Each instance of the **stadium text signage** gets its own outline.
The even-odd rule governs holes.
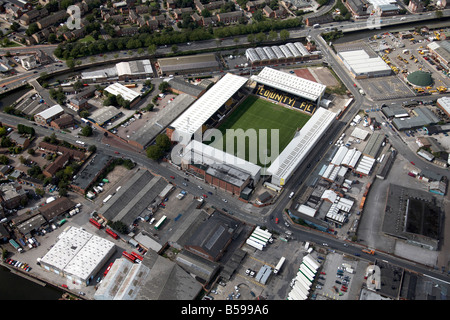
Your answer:
[[[256,94],[271,100],[291,106],[291,107],[299,109],[312,115],[315,111],[317,107],[315,104],[301,98],[288,95],[272,88],[267,89],[263,86],[259,86],[256,90]]]

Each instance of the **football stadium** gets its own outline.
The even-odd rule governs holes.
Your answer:
[[[337,115],[319,105],[326,88],[325,85],[281,71],[266,67],[257,75],[253,75],[249,79],[232,74],[225,74],[221,79],[196,101],[167,128],[166,132],[172,141],[177,141],[179,146],[175,154],[179,157],[181,168],[220,188],[241,196],[256,185],[261,175],[270,176],[273,184],[282,187],[302,162],[308,153],[321,138]],[[235,149],[227,150],[230,137],[236,140],[243,139],[232,130],[236,130],[245,136],[245,148],[238,148],[237,141],[233,141]],[[272,150],[271,129],[277,129],[278,137],[278,150]],[[207,129],[218,129],[223,134],[217,139],[207,135]],[[257,159],[249,153],[249,149],[254,150],[254,144],[266,150],[259,150]],[[257,135],[257,140],[251,140],[255,137],[246,133],[253,130]],[[267,158],[271,158],[265,170],[260,167],[267,162]],[[267,131],[267,137],[260,138],[260,132]],[[203,140],[199,143],[198,138],[200,133]],[[230,129],[233,135],[229,135]]]

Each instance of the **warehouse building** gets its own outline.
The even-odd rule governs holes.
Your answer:
[[[431,52],[434,55],[440,60],[441,64],[441,66],[447,69],[449,68],[450,58],[450,41],[446,40],[444,41],[440,41],[438,42],[434,41],[427,44],[427,47]]]
[[[323,136],[329,128],[336,117],[336,114],[323,108],[319,107],[310,119],[305,125],[286,147],[279,156],[270,166],[267,171],[271,176],[271,183],[280,186],[284,186],[293,173],[300,165],[308,154],[316,144]]]
[[[382,227],[382,232],[388,235],[404,241],[409,244],[415,245],[430,250],[439,250],[440,239],[442,239],[444,207],[443,203],[440,201],[429,192],[405,187],[393,184],[389,184]]]
[[[154,72],[150,60],[146,59],[145,60],[141,60],[121,62],[116,64],[115,66],[98,70],[83,72],[81,74],[81,78],[85,81],[97,82],[118,80],[123,81],[134,79],[143,79],[154,76]]]
[[[229,245],[236,236],[242,225],[243,224],[227,215],[223,215],[216,211],[215,213],[209,216],[207,220],[202,222],[195,230],[189,230],[190,235],[186,241],[184,248],[188,251],[206,260],[216,262],[224,255]]]
[[[450,116],[450,98],[448,97],[442,97],[438,99],[437,98],[436,104],[449,118]]]
[[[209,88],[201,85],[195,85],[188,82],[182,79],[176,78],[171,78],[168,82],[170,86],[172,92],[178,94],[187,94],[197,99]]]
[[[362,79],[367,78],[388,76],[392,74],[392,70],[385,62],[381,57],[377,56],[370,56],[366,51],[361,49],[362,50],[344,51],[338,52],[337,56],[338,56],[355,79]]]
[[[177,75],[188,74],[192,73],[195,74],[207,72],[219,71],[221,67],[216,55],[212,53],[206,53],[195,55],[164,58],[158,59],[155,65],[158,75],[161,76]]]
[[[419,128],[431,125],[436,125],[440,121],[438,117],[431,111],[425,107],[421,108],[416,108],[411,111],[416,116],[410,117],[394,118],[392,121],[392,125],[399,131]]]
[[[133,263],[123,258],[117,259],[95,293],[94,300],[195,300],[202,290],[202,285],[198,282],[188,273],[175,263],[170,260],[149,250],[141,263]]]
[[[363,155],[374,159],[376,158],[380,150],[385,139],[384,135],[378,132],[374,132],[371,136],[362,152]]]
[[[105,106],[96,110],[85,119],[89,120],[92,124],[94,124],[100,127],[103,127],[111,121],[113,121],[118,118],[122,116],[123,114],[119,109],[113,106]]]
[[[111,156],[101,153],[97,152],[89,161],[85,162],[84,167],[81,168],[77,174],[73,179],[71,185],[70,185],[73,190],[78,193],[84,195],[96,180],[101,173],[110,165],[114,158]]]
[[[133,222],[140,216],[144,217],[153,214],[159,204],[163,200],[158,196],[166,187],[168,184],[161,176],[154,176],[147,170],[141,169],[134,173],[134,175],[115,193],[111,199],[98,210],[98,215],[107,221],[120,221],[128,226],[132,226]]]
[[[83,285],[88,285],[93,278],[115,252],[116,248],[113,242],[85,231],[81,228],[71,227],[59,235],[58,240],[40,260],[41,267],[48,271],[53,272],[76,284]]]
[[[284,45],[276,46],[271,46],[251,48],[247,49],[245,53],[246,57],[249,62],[253,67],[257,66],[270,65],[284,63],[290,63],[318,58],[318,54],[314,53],[310,53],[304,45],[300,42],[296,42],[294,43],[288,43]]]
[[[137,92],[117,82],[113,84],[112,84],[105,88],[105,91],[115,96],[121,95],[124,100],[131,102],[130,103],[130,107],[132,107],[137,104],[140,100],[140,93]]]
[[[50,122],[56,119],[61,116],[64,112],[63,108],[58,104],[57,104],[35,115],[34,118],[35,122],[40,125],[44,125],[45,126],[50,124]]]

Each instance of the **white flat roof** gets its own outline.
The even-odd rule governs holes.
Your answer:
[[[223,77],[212,87],[195,102],[178,118],[171,124],[174,129],[187,134],[191,135],[203,126],[203,124],[212,116],[249,80],[246,78],[228,73]]]
[[[336,114],[326,109],[319,107],[306,124],[284,149],[279,156],[270,166],[267,171],[273,175],[280,179],[280,185],[283,185],[313,147],[323,134],[329,127],[336,116]]]
[[[59,235],[58,240],[48,252],[42,258],[41,262],[49,265],[58,270],[85,280],[93,273],[106,256],[108,256],[115,247],[113,242],[90,233],[81,228],[72,227]]]
[[[115,83],[105,88],[105,92],[106,91],[114,95],[121,95],[124,99],[129,101],[131,102],[133,101],[140,96],[140,94],[131,89],[126,87],[123,85],[119,83]]]
[[[274,69],[266,67],[257,75],[252,76],[251,79],[257,82],[286,92],[301,97],[308,99],[312,101],[315,101],[321,97],[325,91],[326,87],[325,85],[287,73]]]
[[[45,119],[48,119],[58,114],[59,113],[64,111],[61,105],[57,104],[35,115],[38,116],[39,116]]]
[[[448,97],[442,97],[438,99],[437,98],[437,102],[449,115],[450,113],[450,98]]]
[[[338,53],[348,66],[352,69],[355,74],[365,74],[370,72],[383,71],[388,71],[392,69],[384,62],[385,61],[378,56],[371,58],[366,51],[361,49],[361,50],[346,51]]]

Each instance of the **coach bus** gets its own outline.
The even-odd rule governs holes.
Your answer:
[[[98,223],[95,219],[91,218],[89,221],[90,223],[94,225],[97,229],[101,229],[102,228],[101,224]]]
[[[125,251],[124,252],[123,250],[122,255],[128,259],[133,262],[135,262],[136,258],[137,257],[135,257],[129,253]]]
[[[131,252],[131,255],[135,257],[137,259],[141,261],[143,260],[143,257],[138,254],[134,252]]]
[[[159,229],[165,221],[167,218],[165,214],[155,225],[154,227],[156,230],[160,230]]]
[[[106,233],[115,239],[117,239],[120,237],[110,229],[108,229],[110,228],[106,229]]]

